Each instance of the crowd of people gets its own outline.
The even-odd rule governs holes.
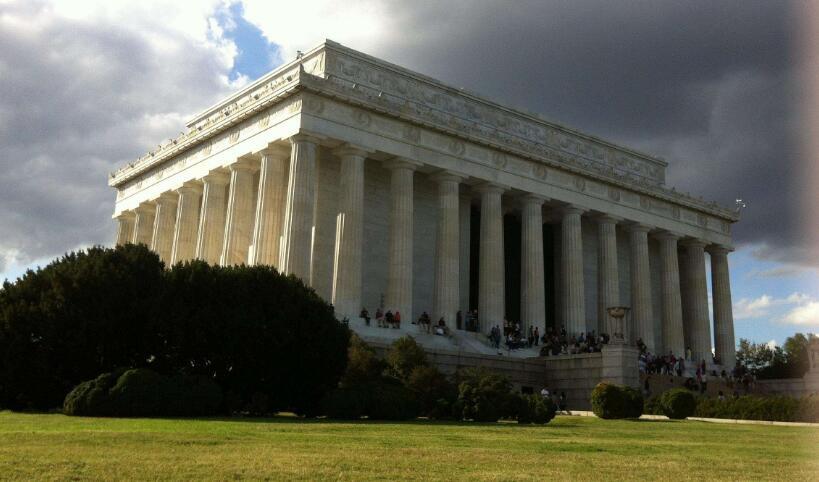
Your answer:
[[[444,336],[450,336],[451,334],[444,317],[440,317],[438,321],[433,323],[428,313],[425,310],[417,320],[411,323],[418,326],[424,332]],[[376,325],[380,328],[387,328],[400,329],[401,325],[401,315],[399,310],[394,311],[388,309],[385,313],[381,308],[377,308],[375,315]],[[366,307],[363,307],[359,315],[360,318],[364,320],[366,326],[371,326],[371,317]],[[459,317],[461,312],[457,312]]]
[[[713,368],[709,371],[705,359],[701,359],[698,363],[692,360],[692,350],[688,346],[684,354],[676,355],[671,351],[666,355],[652,354],[642,339],[638,338],[636,344],[640,351],[638,362],[638,366],[641,373],[646,374],[644,385],[644,391],[650,394],[649,381],[651,374],[683,377],[687,378],[682,387],[705,394],[710,379],[720,380],[729,388],[733,389],[735,397],[741,388],[747,394],[754,384],[754,377],[744,366],[737,362],[734,368],[729,371],[721,369],[719,373]],[[718,364],[718,360],[712,358],[713,364]],[[718,395],[724,397],[721,390]]]

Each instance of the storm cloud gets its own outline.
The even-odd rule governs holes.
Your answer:
[[[668,184],[731,207],[738,196],[749,203],[734,233],[737,246],[753,245],[757,256],[793,264],[819,262],[813,248],[798,229],[799,185],[796,178],[800,164],[795,136],[804,128],[795,112],[800,96],[794,83],[793,34],[796,12],[785,3],[765,1],[708,2],[610,1],[348,1],[273,2],[244,0],[244,18],[259,28],[284,59],[327,38],[558,122],[663,157],[670,163]],[[216,18],[224,14],[227,3],[215,2],[171,9],[153,3],[136,12],[93,12],[92,18],[67,16],[45,3],[0,3],[0,274],[4,260],[19,263],[57,254],[77,246],[112,242],[113,191],[107,187],[107,173],[182,129],[187,116],[207,106],[243,81],[229,81],[238,46],[224,37]]]

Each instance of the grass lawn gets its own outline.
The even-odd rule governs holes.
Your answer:
[[[350,480],[445,479],[449,480],[568,479],[650,479],[819,480],[819,428],[715,424],[687,421],[608,421],[585,417],[558,417],[546,426],[428,422],[390,423],[306,421],[290,417],[263,419],[102,419],[0,412],[0,479],[261,479],[331,479]]]

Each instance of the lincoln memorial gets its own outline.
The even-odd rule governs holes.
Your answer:
[[[146,243],[168,265],[193,259],[222,264],[271,265],[302,280],[335,307],[336,314],[366,339],[386,341],[408,333],[432,351],[499,357],[484,336],[505,319],[529,327],[564,329],[571,335],[583,332],[612,333],[615,328],[606,308],[628,306],[624,347],[641,338],[651,352],[683,354],[690,348],[692,359],[734,366],[734,337],[728,255],[732,251],[731,227],[739,218],[736,211],[667,187],[665,161],[503,105],[327,40],[189,120],[185,132],[111,174],[109,183],[116,191],[117,243]],[[365,306],[372,317],[378,308],[402,314],[400,330],[366,326],[358,315]],[[434,322],[444,317],[451,336],[428,335],[412,322],[425,310]],[[477,309],[478,328],[468,331],[455,320]],[[590,361],[587,365],[605,375],[607,364]],[[709,307],[707,272],[710,268],[712,313]],[[541,357],[532,349],[521,351],[533,360]],[[523,360],[519,354],[500,358]]]

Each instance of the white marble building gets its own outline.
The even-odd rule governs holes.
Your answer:
[[[566,327],[569,332],[611,331],[604,308],[619,305],[631,307],[629,339],[643,338],[652,351],[681,353],[690,346],[696,359],[707,358],[712,347],[725,366],[734,364],[734,336],[727,256],[731,249],[731,224],[739,220],[736,212],[678,192],[664,184],[667,162],[513,109],[328,41],[272,72],[192,119],[184,134],[111,174],[109,183],[117,192],[114,216],[118,223],[117,243],[146,243],[168,264],[196,258],[223,264],[269,264],[300,277],[335,307],[338,315],[356,319],[361,307],[400,310],[404,323],[401,332],[418,329],[407,322],[427,310],[435,321],[442,315],[453,328],[457,311],[479,309],[482,331],[506,317],[526,325]],[[708,252],[713,284],[713,337],[706,282]],[[456,329],[456,342],[466,334]]]

